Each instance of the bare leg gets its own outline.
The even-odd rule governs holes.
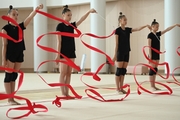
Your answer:
[[[11,83],[4,83],[4,87],[5,87],[6,94],[11,94]],[[14,98],[8,98],[8,102],[11,102],[13,99]]]
[[[20,63],[16,62],[14,66],[14,68],[16,71],[17,73],[19,71],[22,63]],[[15,88],[16,82],[15,83],[16,79],[15,81],[11,81],[11,93],[15,92]],[[20,103],[19,103],[13,99],[13,102],[18,105],[20,105]]]
[[[7,94],[10,94],[14,92],[15,90],[15,81],[11,81],[8,83],[4,83],[5,89]],[[7,67],[10,68],[11,68],[18,72],[20,68],[21,64],[22,63],[14,63],[8,60],[7,63]],[[9,104],[14,105],[19,105],[21,104],[17,102],[13,99],[15,98],[9,98],[8,101]],[[5,72],[11,73],[13,72],[7,71]]]
[[[11,82],[7,82],[9,83],[4,83],[5,90],[7,94],[11,94],[12,92]],[[7,68],[12,68],[13,70],[15,63],[13,63],[8,60],[7,61]],[[13,102],[13,98],[8,98],[8,99],[9,104],[12,100]],[[5,71],[8,73],[13,73],[10,71]]]
[[[118,88],[116,88],[118,92],[121,91],[121,77],[122,75],[118,76],[115,76],[116,87]],[[118,62],[116,63],[117,67],[118,68],[122,68],[123,66],[123,62]]]
[[[152,87],[156,90],[162,90],[160,89],[159,88],[155,86],[156,75],[153,75],[153,80],[154,78],[153,85],[155,87]]]
[[[66,79],[65,83],[69,85],[70,85],[71,78],[72,68],[73,67],[68,66],[66,75]],[[65,90],[66,96],[69,96],[69,87],[65,86]],[[74,63],[74,59],[70,59],[73,61]]]
[[[69,85],[70,85],[71,78],[71,74],[72,68],[70,66],[68,69],[68,73],[66,75],[66,79],[65,83]],[[66,96],[69,96],[69,87],[65,86],[65,92]]]
[[[121,91],[124,89],[122,88],[124,84],[124,76],[122,74],[120,77],[120,84],[119,84]]]
[[[124,90],[123,90],[122,86],[123,88],[125,75],[122,75],[120,78],[120,86],[121,90],[123,93],[124,94],[128,93]],[[126,70],[128,63],[129,62],[123,62],[123,68],[125,68]]]
[[[149,76],[150,83],[152,88],[156,87],[155,86],[155,84],[154,81],[155,83],[154,76]]]
[[[116,86],[117,91],[121,90],[120,89],[120,76],[115,76]]]
[[[68,66],[65,64],[61,63],[59,67],[60,73],[60,75],[59,82],[63,84],[67,84],[65,82],[66,78],[67,68]],[[61,92],[64,97],[65,95],[66,97],[65,86],[60,86]]]
[[[11,86],[11,92],[12,94],[15,90],[15,81],[12,81],[10,82]]]
[[[155,90],[161,90],[155,86],[156,77],[156,73],[155,75],[149,77],[151,84],[152,89]],[[151,63],[151,67],[156,68],[158,67],[158,65]],[[159,63],[159,60],[153,60],[154,62]]]

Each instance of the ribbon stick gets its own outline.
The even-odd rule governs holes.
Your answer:
[[[163,95],[167,94],[165,95],[169,94],[168,95],[172,94],[173,91],[172,90],[170,87],[164,84],[159,82],[155,82],[155,84],[158,84],[165,87],[169,92],[152,92],[148,90],[141,86],[143,83],[147,82],[147,81],[140,83],[142,84],[138,83],[138,81],[136,77],[136,67],[140,65],[146,66],[147,67],[151,69],[155,72],[156,72],[153,67],[152,67],[149,65],[141,63],[137,64],[134,68],[133,73],[135,81],[138,86],[137,90],[138,94],[141,94],[140,89],[144,91],[145,92],[149,93],[150,94],[159,94]],[[149,58],[148,57],[145,52],[145,48],[148,48],[154,50],[156,53],[161,54],[165,53],[166,52],[161,52],[149,46],[144,46],[143,49],[143,53],[145,57],[148,61],[153,63],[157,65],[163,65],[164,67],[164,64],[167,70],[167,74],[166,77],[165,77],[160,74],[156,74],[158,75],[162,78],[164,79],[168,79],[170,75],[169,72],[170,74],[169,69],[169,64],[166,62],[161,63],[157,63],[152,60]]]

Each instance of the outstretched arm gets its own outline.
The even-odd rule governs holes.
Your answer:
[[[138,28],[133,28],[131,32],[134,32],[139,31],[147,27],[151,30],[151,29],[150,25],[144,25],[146,26],[142,26]]]
[[[172,26],[171,26],[166,29],[162,31],[161,30],[161,35],[162,35],[174,28],[174,27],[179,26],[180,26],[180,25],[176,24]]]
[[[37,6],[35,10],[33,10],[30,14],[24,21],[24,27],[28,27],[27,26],[36,14],[36,10],[42,9],[43,8],[43,4],[42,4],[38,6]]]
[[[80,18],[81,19],[76,22],[76,26],[78,26],[87,18],[90,13],[96,13],[96,10],[94,9],[90,9],[87,13]]]

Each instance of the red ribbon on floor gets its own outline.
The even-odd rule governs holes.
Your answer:
[[[104,65],[108,64],[106,63],[108,62],[104,63],[98,67],[97,71],[95,73],[89,72],[84,73],[81,77],[81,80],[85,85],[89,87],[88,89],[85,89],[85,91],[87,95],[88,96],[93,99],[103,102],[107,102],[122,101],[130,94],[130,85],[127,84],[122,87],[124,88],[128,88],[127,94],[126,94],[124,98],[118,99],[111,99],[107,100],[96,91],[95,89],[101,89],[116,90],[116,88],[100,88],[92,86],[89,85],[84,82],[83,82],[82,77],[85,76],[92,76],[94,80],[99,81],[101,80],[99,76],[97,75],[99,72],[104,66]],[[114,31],[108,36],[98,36],[90,33],[86,33],[82,34],[80,38],[82,43],[88,48],[94,51],[102,54],[106,56],[106,60],[107,59],[109,64],[114,65],[114,63],[110,57],[104,52],[100,50],[99,49],[92,46],[91,46],[83,41],[82,38],[84,35],[92,37],[101,39],[105,39],[111,37],[113,34],[114,36],[115,31]],[[95,96],[90,95],[88,92],[90,92],[94,94]],[[100,98],[97,98],[98,97]]]
[[[33,103],[32,105],[31,101],[26,98],[19,96],[17,96],[15,95],[20,88],[23,82],[24,74],[22,71],[19,71],[20,75],[19,78],[18,87],[16,91],[10,94],[8,94],[0,93],[0,100],[2,100],[10,98],[15,98],[19,100],[25,100],[27,104],[27,106],[23,106],[14,108],[10,108],[6,113],[6,115],[8,118],[15,119],[20,119],[28,116],[32,113],[35,114],[39,112],[46,112],[48,111],[47,107],[44,106],[44,105]],[[9,117],[9,112],[14,111],[16,110],[21,111],[23,110],[24,112],[24,110],[29,111],[27,113],[20,116],[14,117]],[[6,71],[15,72],[15,70],[14,69],[8,68],[0,67],[0,69]],[[42,110],[35,111],[35,109],[40,109]]]
[[[139,93],[137,94],[141,94],[141,93],[140,89],[144,91],[145,92],[149,93],[150,94],[156,94],[165,95],[169,95],[173,93],[172,89],[168,86],[164,84],[159,82],[155,82],[155,83],[165,87],[168,91],[162,92],[164,91],[156,92],[158,91],[154,92],[153,92],[149,90],[148,90],[143,87],[142,86],[143,83],[147,82],[147,81],[140,83],[138,81],[136,77],[136,67],[140,65],[146,66],[147,67],[153,70],[154,71],[155,71],[154,68],[149,65],[142,63],[137,64],[134,68],[133,73],[135,81],[138,86],[137,92]],[[149,46],[144,46],[143,49],[143,53],[145,57],[148,61],[157,65],[163,65],[164,67],[164,64],[167,70],[167,74],[166,77],[161,76],[163,75],[157,74],[158,75],[162,78],[164,79],[168,79],[170,74],[168,73],[170,73],[169,70],[169,64],[167,62],[159,63],[159,64],[153,61],[147,56],[145,52],[145,48],[147,48],[151,49],[157,53],[160,54],[162,54],[166,52],[161,52]]]
[[[31,101],[26,98],[19,96],[17,96],[15,95],[20,88],[23,82],[24,74],[22,71],[19,71],[20,75],[19,78],[18,87],[16,91],[10,94],[8,94],[0,93],[0,100],[2,100],[10,98],[15,98],[19,100],[25,100],[27,104],[27,106],[12,108],[11,108],[6,112],[6,116],[9,118],[14,119],[18,119],[29,116],[32,112],[34,114],[40,112],[46,112],[49,110],[46,107],[40,104],[37,104],[33,103],[33,106],[31,102]],[[18,27],[19,33],[19,38],[20,39],[16,40],[12,38],[6,34],[0,32],[0,36],[7,39],[8,40],[10,40],[16,43],[21,42],[23,37],[23,33],[22,30],[17,22],[11,18],[7,16],[1,16],[2,19],[10,22]],[[17,117],[9,117],[9,112],[10,112],[15,110],[17,111],[22,110],[26,110],[29,111],[25,114]],[[12,72],[17,72],[14,69],[2,67],[0,65],[0,70]],[[35,109],[43,109],[40,111],[35,111]]]
[[[39,43],[43,36],[51,34],[55,35],[59,35],[75,37],[78,38],[79,36],[81,39],[84,34],[85,35],[96,38],[104,39],[109,37],[113,35],[115,31],[113,31],[111,35],[107,36],[99,36],[89,33],[81,34],[81,32],[76,28],[69,23],[61,19],[47,13],[40,11],[37,10],[38,13],[47,17],[51,19],[59,21],[69,25],[73,27],[77,33],[77,34],[62,32],[52,32],[45,34],[44,34],[39,37],[38,38],[36,42],[38,47],[46,51],[56,53],[62,55],[66,60],[67,61],[55,60],[48,60],[43,62],[38,66],[37,71],[38,71],[40,67],[44,64],[48,62],[60,62],[68,65],[72,67],[73,68],[78,69],[76,70],[80,71],[80,67],[75,64],[75,63],[65,56],[58,51],[52,48],[40,45]],[[48,84],[44,78],[40,75],[38,74],[39,77],[47,84],[52,87],[63,86],[67,86],[71,91],[75,97],[73,98],[77,98],[79,99],[83,96],[78,95],[71,86],[71,85],[64,84],[58,83],[54,83]],[[82,41],[82,38],[81,40],[82,42],[85,46],[92,50],[93,50],[97,52],[105,55],[111,65],[114,65],[114,63],[108,55],[102,51],[97,48],[94,47],[89,45]],[[95,73],[86,73],[83,75],[92,75],[93,77],[93,79],[100,81],[100,77],[97,75],[102,68],[106,63],[103,63],[97,70]],[[52,103],[59,107],[61,107],[61,103],[60,100],[63,99],[69,99],[65,97],[60,97],[56,96],[56,98]],[[86,94],[88,90],[92,92],[96,95],[101,95],[99,94],[93,90],[88,89],[86,92]],[[129,95],[130,91],[130,89],[127,90],[129,91],[128,94],[127,93],[126,97]],[[89,94],[87,94],[87,95],[92,98]],[[129,85],[124,86],[127,87],[129,87]],[[122,101],[124,99],[123,97]],[[120,101],[122,100],[117,100]],[[105,99],[104,101],[106,101]],[[101,97],[102,99],[102,96]]]
[[[86,73],[84,73],[81,77],[81,81],[88,87],[90,88],[85,89],[85,91],[88,97],[89,97],[95,100],[103,102],[111,102],[122,101],[127,97],[129,96],[130,92],[130,85],[126,84],[122,87],[125,88],[129,89],[127,91],[127,93],[123,98],[119,99],[110,99],[106,100],[101,94],[96,91],[97,89],[101,89],[114,90],[115,92],[116,88],[102,87],[101,88],[99,87],[91,86],[84,82],[82,78],[84,77],[82,76],[93,76],[94,74],[95,73],[88,72]],[[90,92],[94,94],[94,95],[89,94],[88,92]]]
[[[59,54],[64,57],[65,60],[48,60],[41,62],[37,69],[38,72],[39,70],[39,69],[42,65],[47,63],[49,62],[53,62],[66,64],[79,71],[80,71],[80,67],[76,65],[73,61],[58,51],[52,48],[44,46],[39,44],[40,40],[46,35],[56,35],[69,36],[77,38],[81,35],[81,31],[80,31],[75,27],[71,24],[65,21],[64,20],[54,16],[45,12],[40,11],[36,10],[36,12],[51,19],[61,22],[62,22],[73,27],[75,29],[76,33],[60,32],[57,31],[44,34],[38,37],[36,41],[37,46],[43,50],[45,50],[45,51],[54,53]],[[45,79],[37,72],[38,76],[48,85],[51,87],[67,86],[71,91],[74,96],[75,97],[68,96],[70,97],[60,97],[56,96],[56,99],[51,103],[54,104],[58,107],[61,107],[61,103],[60,100],[63,99],[71,99],[76,98],[80,99],[83,97],[79,95],[75,92],[75,91],[72,86],[68,84],[56,83],[47,83]]]

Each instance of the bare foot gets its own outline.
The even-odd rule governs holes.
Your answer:
[[[156,87],[152,87],[152,88],[153,91],[162,90]]]
[[[128,93],[124,90],[117,90],[117,93],[120,94],[126,94]]]
[[[76,98],[69,95],[65,96],[68,98],[66,99],[74,99]]]
[[[122,89],[121,91],[123,94],[127,94],[127,92],[126,91]]]
[[[21,105],[21,104],[14,100],[10,101],[8,101],[8,104],[11,105]]]

